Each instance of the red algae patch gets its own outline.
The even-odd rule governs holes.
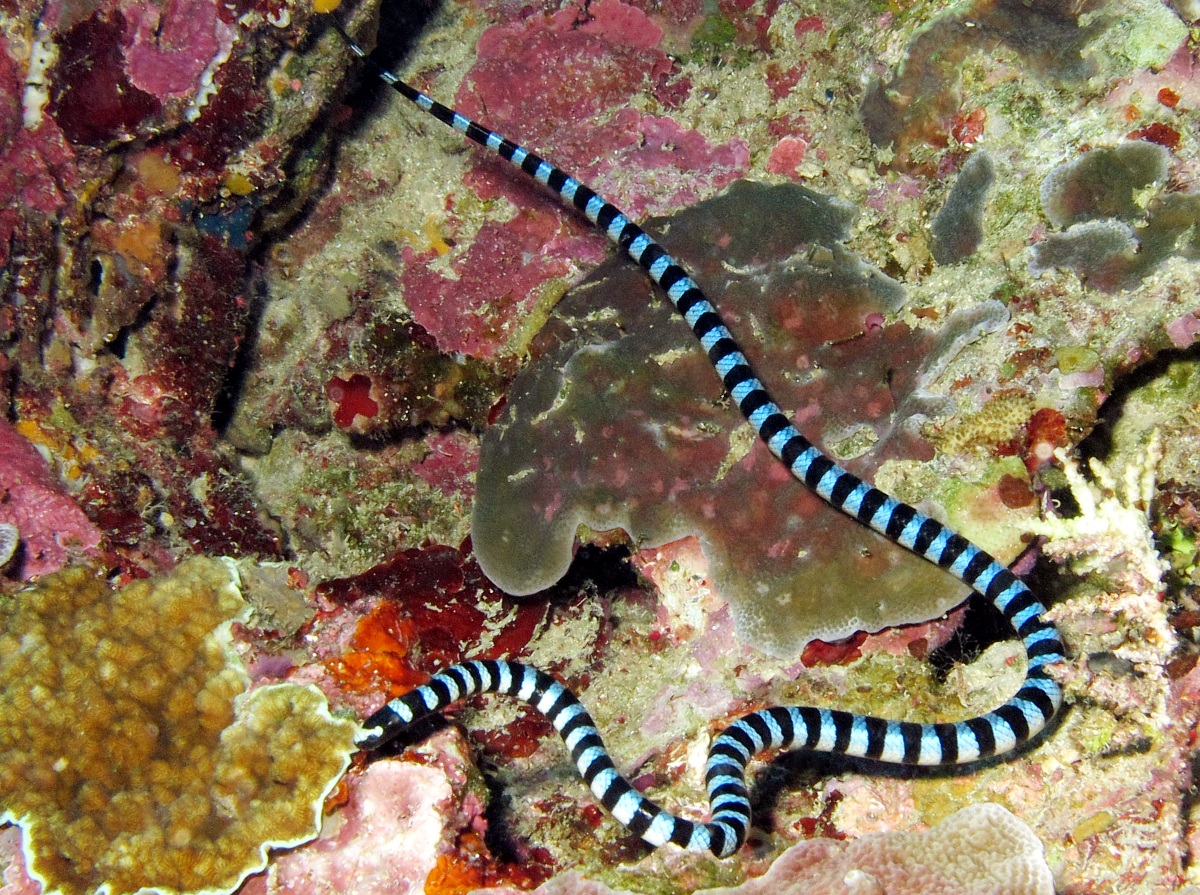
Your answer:
[[[516,601],[499,591],[483,575],[476,563],[459,549],[440,545],[401,551],[359,575],[324,582],[316,588],[321,598],[342,606],[378,597],[379,601],[358,620],[348,650],[328,659],[325,666],[341,688],[352,693],[386,694],[388,698],[400,696],[428,680],[429,670],[473,658],[504,658],[521,655],[548,615],[544,604]]]
[[[325,385],[326,395],[333,404],[333,420],[338,427],[344,429],[349,428],[355,424],[358,417],[373,418],[378,414],[379,404],[371,395],[372,384],[369,377],[360,373],[356,373],[345,379],[335,376]]]
[[[518,20],[495,24],[484,31],[476,47],[476,59],[453,100],[458,110],[535,149],[553,145],[555,161],[638,218],[709,197],[749,170],[750,154],[742,139],[711,142],[700,129],[636,107],[633,100],[643,88],[681,96],[688,91],[678,65],[660,45],[665,35],[655,20],[641,10],[615,0],[601,0],[583,7],[569,6],[553,13],[529,11]],[[468,244],[459,247],[449,226],[450,254],[438,243],[420,251],[406,247],[399,284],[413,320],[429,332],[443,352],[460,352],[486,361],[520,352],[528,335],[516,324],[569,280],[596,251],[580,221],[563,215],[552,200],[510,176],[505,162],[480,153],[465,174],[463,195],[451,196],[451,218],[471,218],[473,206],[505,197],[516,211],[483,223]],[[569,77],[546,77],[548,71],[569,71]]]

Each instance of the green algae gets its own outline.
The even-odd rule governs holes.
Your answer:
[[[467,534],[460,501],[441,493],[411,472],[397,474],[396,469],[406,469],[424,456],[425,448],[419,443],[385,447],[369,453],[357,453],[343,434],[335,433],[318,438],[296,432],[284,432],[274,440],[270,453],[249,463],[260,499],[287,530],[292,543],[314,559],[310,567],[328,577],[349,574],[369,568],[402,548],[420,546],[425,543],[458,544]],[[308,463],[298,469],[293,458],[299,454],[310,458]]]
[[[1159,430],[1165,454],[1158,471],[1160,480],[1172,479],[1195,487],[1200,485],[1196,461],[1199,436],[1196,427],[1197,410],[1200,406],[1200,362],[1192,351],[1167,360],[1157,374],[1125,395],[1121,403],[1121,411],[1111,435],[1111,454],[1105,461],[1116,469],[1134,461],[1144,453],[1144,447],[1152,431]]]
[[[1178,583],[1194,587],[1200,584],[1200,530],[1173,520],[1163,522],[1159,538],[1159,542],[1162,553]]]
[[[692,49],[698,61],[706,60],[733,47],[737,38],[736,28],[729,19],[717,12],[712,12],[706,16],[692,36]]]
[[[1088,371],[1093,370],[1100,365],[1100,357],[1097,351],[1087,346],[1064,346],[1055,350],[1058,368],[1065,374]]]
[[[1150,0],[1129,0],[1125,2],[1108,4],[1104,13],[1110,19],[1109,26],[1093,48],[1094,52],[1106,55],[1108,65],[1115,73],[1162,68],[1176,50],[1188,37],[1188,29],[1181,19],[1164,4]]]
[[[950,525],[989,552],[1003,559],[1012,559],[1024,546],[1023,539],[1029,520],[1036,516],[1036,503],[1033,499],[1023,508],[1007,507],[997,491],[1006,477],[1017,482],[1029,483],[1029,476],[1022,459],[1013,455],[988,459],[968,477],[943,477],[930,495],[944,509]]]

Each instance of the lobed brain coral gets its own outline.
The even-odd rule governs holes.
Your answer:
[[[0,819],[21,826],[27,866],[48,894],[231,893],[248,874],[264,868],[268,848],[300,844],[318,833],[323,801],[348,765],[358,725],[331,717],[324,696],[313,687],[281,684],[246,692],[249,679],[230,643],[230,625],[246,608],[228,568],[218,561],[197,558],[182,564],[167,578],[137,582],[115,593],[88,571],[77,567],[46,577],[0,610]]]
[[[794,656],[808,643],[935,617],[961,600],[963,591],[933,567],[825,506],[775,461],[724,395],[719,381],[685,325],[633,265],[615,259],[566,296],[531,348],[535,360],[514,380],[503,417],[484,434],[471,536],[481,567],[502,589],[521,595],[554,584],[570,564],[577,527],[625,530],[639,546],[656,546],[690,534],[699,535],[716,591],[732,605],[742,638],[772,655]],[[900,285],[854,256],[843,245],[854,217],[853,208],[795,185],[769,186],[741,181],[720,196],[648,226],[694,271],[783,405],[809,435],[867,479],[886,458],[931,458],[933,454],[915,430],[930,407],[918,388],[923,378],[935,375],[966,341],[1003,322],[1004,309],[988,305],[973,315],[957,315],[937,334],[886,321],[904,304]]]

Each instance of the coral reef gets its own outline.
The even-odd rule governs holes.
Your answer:
[[[85,569],[75,568],[44,577],[35,588],[17,593],[5,606],[0,648],[0,778],[5,821],[21,826],[28,871],[51,893],[90,895],[99,890],[126,895],[150,889],[176,893],[233,892],[246,876],[265,867],[268,848],[298,845],[318,833],[324,800],[348,765],[357,725],[331,718],[324,697],[314,688],[283,684],[246,691],[248,679],[230,639],[230,625],[246,608],[224,564],[196,558],[180,566],[169,578],[133,583],[116,594]]]
[[[937,152],[950,146],[952,138],[964,132],[955,118],[962,104],[962,75],[966,58],[978,52],[1012,55],[1030,74],[1053,81],[1079,82],[1092,73],[1093,63],[1082,55],[1101,27],[1094,17],[1084,17],[1085,9],[1051,2],[1031,6],[1010,0],[978,0],[933,19],[918,34],[907,49],[903,63],[891,80],[873,83],[863,99],[863,120],[869,136],[878,147],[890,147],[895,154],[892,165],[902,171],[929,171]]]
[[[1006,442],[1032,417],[1034,406],[1032,399],[1022,394],[1001,394],[993,398],[976,413],[957,417],[938,429],[930,432],[929,437],[938,449],[950,454],[957,454],[969,448],[992,446]]]
[[[964,808],[927,831],[868,835],[848,845],[824,838],[798,844],[781,854],[765,874],[738,886],[698,889],[696,895],[883,895],[1052,895],[1055,889],[1039,840],[1025,824],[1000,806],[984,804]],[[534,895],[581,893],[588,895],[629,895],[624,891],[569,874],[534,890]],[[480,890],[479,895],[515,895],[517,889],[496,887]]]
[[[299,176],[304,158],[296,145],[320,111],[312,99],[338,80],[313,69],[314,52],[304,49],[310,12],[271,0],[226,6],[211,0],[185,0],[157,5],[104,0],[96,3],[12,3],[0,44],[0,76],[7,102],[0,120],[0,186],[13,199],[0,214],[0,287],[4,291],[2,397],[16,420],[38,432],[54,463],[78,485],[81,506],[108,539],[109,559],[128,572],[184,546],[216,553],[282,555],[283,543],[255,505],[234,451],[217,434],[257,319],[246,278],[261,238],[284,224],[321,180]]]
[[[929,246],[921,226],[944,193],[920,177],[898,176],[886,183],[861,167],[861,141],[844,100],[857,94],[854,29],[838,29],[836,13],[810,28],[781,11],[774,19],[775,35],[801,36],[803,53],[825,54],[806,68],[777,42],[772,49],[773,76],[738,55],[743,34],[735,27],[706,29],[696,37],[727,66],[717,78],[697,63],[685,66],[691,85],[681,107],[719,140],[737,133],[752,143],[751,169],[761,177],[773,146],[786,136],[808,143],[787,178],[820,178],[866,209],[855,231],[855,250],[895,278],[920,283],[908,321],[935,327],[972,296],[1004,300],[1012,316],[1007,330],[970,347],[949,366],[940,386],[959,403],[951,422],[972,417],[999,395],[1005,410],[925,465],[886,463],[879,476],[921,495],[945,493],[946,481],[968,483],[946,509],[953,514],[979,508],[973,524],[989,536],[1010,519],[996,510],[1021,498],[1026,509],[1036,501],[1056,448],[1075,443],[1094,421],[1096,409],[1118,373],[1143,362],[1166,344],[1184,344],[1194,301],[1176,292],[1190,267],[1169,261],[1151,277],[1148,290],[1111,301],[1068,276],[1031,279],[1025,271],[1026,248],[1045,228],[1036,188],[1054,165],[1093,145],[1113,145],[1136,125],[1114,100],[1110,119],[1082,130],[1054,125],[1081,101],[1096,108],[1124,74],[1141,77],[1132,60],[1092,54],[1100,76],[1080,101],[1078,83],[1060,95],[1052,83],[1021,79],[1004,53],[993,70],[974,53],[964,64],[963,101],[948,120],[950,139],[965,145],[987,134],[989,152],[1012,177],[993,186],[984,240],[964,262],[929,273]],[[1032,761],[928,786],[840,780],[830,789],[845,795],[832,814],[837,831],[853,837],[874,826],[905,826],[915,813],[939,821],[957,799],[985,799],[999,790],[1045,840],[1059,885],[1149,891],[1181,882],[1179,852],[1164,848],[1155,858],[1138,859],[1137,836],[1180,841],[1168,810],[1155,815],[1154,804],[1179,804],[1178,782],[1186,778],[1173,732],[1144,757],[1114,758],[1100,750],[1077,754],[1071,734],[1061,752],[1048,742]],[[605,649],[602,668],[590,681],[599,703],[620,702],[599,723],[629,745],[629,767],[641,768],[651,787],[690,774],[682,745],[658,754],[664,743],[691,743],[683,714],[725,715],[729,679],[720,676],[730,665],[755,669],[737,683],[757,699],[775,701],[784,694],[752,683],[755,673],[778,674],[728,643],[730,619],[713,606],[707,573],[692,542],[637,553],[638,568],[654,568],[663,600],[648,622],[626,601],[612,605],[624,634]],[[521,817],[514,820],[521,835],[549,846],[559,858],[604,865],[616,850],[610,844],[588,857],[572,816],[589,810],[569,785],[523,787],[523,774],[538,772],[524,765],[501,775]],[[410,164],[427,178],[433,196],[462,196],[458,164],[442,151],[430,154],[384,116],[372,124],[372,146],[404,146]],[[410,76],[439,97],[451,96],[471,68],[435,28]],[[850,663],[825,704],[845,705],[865,674],[876,711],[906,672],[894,666],[872,675],[873,638],[849,651]],[[645,861],[607,884],[633,891],[711,887],[713,869]],[[804,791],[780,811],[780,828],[799,833],[819,812],[820,800]],[[919,23],[899,13],[878,19],[876,32],[901,49]],[[404,229],[421,235],[431,206],[409,182]],[[1186,676],[1178,680],[1172,697],[1181,731],[1192,713]],[[956,170],[962,161],[959,145],[929,151],[939,173]],[[988,684],[1013,658],[997,656],[962,678]],[[1124,863],[1110,862],[1111,882],[1086,868],[1104,848],[1129,857]],[[1184,96],[1192,76],[1180,62],[1149,96],[1166,85]],[[675,649],[697,650],[698,679],[672,660]],[[1154,71],[1176,51],[1170,45],[1156,57],[1139,38],[1138,65],[1154,58]],[[469,728],[511,716],[499,708],[464,718]],[[1041,30],[1026,18],[1011,29],[1035,46]],[[488,209],[452,199],[454,211],[487,221]],[[548,303],[543,293],[524,319],[540,326]],[[475,226],[457,229],[455,253],[466,253]],[[553,133],[536,147],[558,160]],[[1099,15],[1090,34],[1098,44],[1107,20]],[[646,677],[683,680],[673,688],[646,682]],[[470,43],[486,26],[456,30]],[[1172,160],[1172,174],[1187,183],[1187,169]],[[1174,33],[1146,9],[1161,36]],[[805,702],[810,695],[797,680],[792,695]],[[1185,100],[1174,107],[1183,119],[1194,114]],[[614,474],[641,468],[641,454]],[[693,95],[704,95],[709,112],[700,112]],[[389,154],[382,149],[370,156],[378,166]],[[871,160],[888,164],[885,147]],[[560,816],[569,833],[544,816]],[[507,206],[492,213],[509,220]],[[558,251],[553,240],[541,253]]]
[[[775,656],[795,655],[813,638],[828,640],[936,616],[961,600],[961,592],[938,581],[936,571],[830,509],[787,476],[721,399],[720,387],[687,330],[627,265],[608,264],[561,300],[551,321],[531,346],[536,360],[513,381],[504,415],[484,436],[472,530],[474,549],[489,577],[514,594],[534,593],[559,579],[569,564],[577,526],[625,530],[635,542],[652,548],[690,533],[700,537],[717,591],[734,606],[741,637]],[[666,220],[649,222],[722,300],[724,313],[735,328],[760,335],[753,360],[764,369],[789,370],[778,384],[781,400],[799,409],[816,441],[868,477],[882,460],[930,456],[912,429],[930,408],[919,390],[979,334],[995,330],[1006,315],[999,306],[950,318],[938,335],[884,322],[904,301],[900,286],[845,250],[853,210],[802,188],[738,183],[727,192]]]
[[[791,701],[927,720],[969,715],[1002,699],[1021,667],[1009,644],[992,644],[976,612],[810,648],[782,662],[741,643],[697,540],[581,554],[569,579],[541,599],[518,605],[481,579],[466,538],[483,427],[504,415],[507,384],[563,325],[553,307],[604,255],[603,242],[539,190],[347,76],[355,62],[309,4],[269,0],[12,2],[0,43],[0,245],[0,394],[10,426],[49,462],[36,477],[54,510],[41,527],[18,518],[20,488],[0,495],[0,526],[16,525],[21,540],[0,581],[5,594],[81,552],[120,583],[156,572],[195,552],[246,557],[244,583],[258,614],[229,631],[257,683],[316,683],[339,709],[360,714],[467,650],[509,649],[560,674],[580,692],[637,786],[685,812],[700,810],[703,750],[712,731],[750,708]],[[931,829],[970,803],[1002,804],[1037,833],[1060,893],[1156,895],[1199,880],[1200,814],[1189,792],[1200,708],[1196,396],[1187,351],[1200,334],[1195,288],[1200,60],[1190,29],[1200,13],[1196,2],[892,4],[716,0],[416,4],[367,0],[336,11],[368,43],[378,10],[402,13],[378,38],[405,77],[585,176],[639,217],[696,205],[740,178],[807,186],[861,210],[842,249],[903,286],[909,303],[858,328],[881,343],[907,326],[919,340],[999,301],[1008,323],[963,348],[925,387],[934,395],[913,456],[883,461],[875,480],[909,501],[927,500],[988,549],[1015,551],[1047,495],[1067,484],[1053,453],[1085,438],[1108,396],[1170,348],[1185,350],[1179,364],[1128,398],[1126,417],[1162,428],[1164,457],[1151,528],[1170,567],[1157,591],[1118,581],[1123,559],[1079,584],[1064,575],[1046,591],[1078,659],[1063,671],[1074,705],[1054,734],[1015,761],[959,776],[895,778],[783,756],[758,768],[757,845],[721,864],[663,850],[648,857],[590,799],[557,740],[511,705],[482,699],[455,709],[488,792],[453,729],[347,776],[321,843],[291,851],[243,886],[339,886],[359,870],[378,890],[459,894],[486,885],[548,887],[666,893],[739,886],[800,840],[854,842],[874,833]],[[977,247],[953,264],[939,264],[930,227],[980,147],[996,164]],[[1039,186],[1070,171],[1084,199],[1099,185],[1086,167],[1105,154],[1139,154],[1163,172],[1084,220],[1043,205]],[[850,410],[803,421],[852,453],[872,446]],[[7,894],[35,893],[13,828],[0,831]],[[1148,432],[1116,426],[1110,470],[1141,457]],[[390,877],[373,857],[431,843],[436,855]],[[0,469],[40,467],[25,441],[14,441]],[[610,476],[642,475],[643,455],[627,450]],[[784,379],[802,374],[785,348],[773,365]],[[419,826],[387,808],[394,801],[415,806]],[[938,668],[978,642],[975,661]],[[836,375],[818,408],[835,407]]]
[[[1141,463],[1126,466],[1119,484],[1102,461],[1092,458],[1090,468],[1096,484],[1087,483],[1077,467],[1061,448],[1055,449],[1055,457],[1062,466],[1070,492],[1078,508],[1077,515],[1067,518],[1049,517],[1031,526],[1033,532],[1049,537],[1042,551],[1058,559],[1070,559],[1071,568],[1077,575],[1113,574],[1117,587],[1154,592],[1160,584],[1166,567],[1156,547],[1150,525],[1150,508],[1155,492],[1156,469],[1163,456],[1159,435],[1155,431],[1150,437]]]
[[[1055,452],[1079,512],[1070,518],[1048,517],[1032,528],[1049,539],[1043,549],[1047,555],[1069,563],[1072,571],[1105,591],[1096,600],[1098,608],[1118,620],[1119,641],[1108,644],[1112,655],[1145,680],[1159,683],[1160,691],[1155,699],[1144,706],[1151,737],[1169,727],[1167,712],[1168,661],[1178,642],[1164,607],[1163,578],[1169,567],[1158,550],[1150,523],[1157,465],[1164,459],[1158,431],[1153,431],[1139,461],[1126,466],[1119,484],[1103,462],[1093,458],[1090,465],[1095,484],[1085,481],[1079,469],[1060,448]]]

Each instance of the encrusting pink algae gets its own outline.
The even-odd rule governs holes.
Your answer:
[[[922,720],[966,717],[1004,699],[1023,670],[1014,644],[996,643],[976,610],[954,610],[953,582],[936,573],[887,595],[879,579],[892,557],[843,521],[810,515],[803,490],[781,488],[654,291],[574,215],[494,161],[359,83],[351,54],[311,5],[280,0],[12,1],[0,41],[0,335],[0,524],[16,526],[17,549],[0,571],[0,641],[6,682],[5,769],[44,733],[59,751],[5,775],[0,853],[5,895],[34,895],[37,875],[67,891],[229,891],[246,893],[714,893],[871,891],[1094,895],[1190,895],[1200,883],[1200,815],[1190,794],[1200,714],[1197,391],[1200,63],[1193,1],[976,0],[963,4],[662,0],[318,4],[367,42],[382,9],[379,45],[408,80],[580,175],[677,248],[736,326],[806,430],[900,498],[925,504],[986,548],[1011,557],[1043,530],[1065,571],[1044,563],[1032,577],[1074,652],[1062,676],[1071,706],[1051,735],[1014,760],[952,776],[883,777],[864,767],[785,756],[757,767],[755,844],[726,861],[642,847],[596,805],[543,721],[508,701],[480,699],[450,711],[450,725],[400,751],[343,767],[350,724],[446,663],[471,655],[509,655],[550,669],[581,695],[635,785],[687,815],[703,812],[703,752],[717,728],[761,705],[802,703]],[[128,789],[128,813],[90,812],[99,785],[151,778],[171,747],[148,734],[238,716],[280,692],[303,693],[241,745],[213,809],[209,757],[182,761],[180,805],[159,810],[154,784]],[[232,620],[220,585],[191,588],[181,624],[165,632],[144,607],[211,564],[180,562],[195,554],[237,558],[246,603]],[[79,678],[96,625],[62,620],[107,611],[123,621],[118,653],[143,656],[149,673],[91,673],[86,712],[53,668]],[[164,650],[215,662],[223,698],[180,676],[162,724],[134,692],[161,680]],[[524,553],[556,522],[537,576],[500,571],[518,557],[470,526],[472,513],[507,513]],[[794,574],[883,608],[868,620],[852,605],[784,620],[786,583]],[[1055,451],[1113,447],[1091,499]],[[125,874],[158,834],[175,840],[173,877]],[[43,649],[35,673],[12,640],[34,614]],[[771,286],[819,296],[822,282],[840,285],[824,317]],[[759,574],[775,599],[756,628],[744,606]],[[809,233],[770,206],[778,195],[820,217]],[[902,617],[895,603],[917,593],[925,622],[865,633]],[[1122,481],[1151,482],[1152,428],[1163,451],[1148,507]],[[566,521],[568,494],[586,480],[593,519]],[[271,762],[308,779],[292,809]],[[481,564],[515,589],[550,588],[518,601],[485,579]],[[341,758],[312,758],[320,733],[333,731]],[[266,844],[316,840],[263,858]],[[281,801],[245,807],[262,786]]]

